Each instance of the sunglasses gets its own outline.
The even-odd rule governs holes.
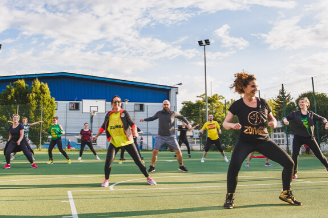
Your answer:
[[[113,104],[117,104],[115,103],[119,104],[122,102],[120,101],[113,101]]]

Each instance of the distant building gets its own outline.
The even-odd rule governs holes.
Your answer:
[[[177,105],[177,100],[178,88],[173,86],[153,84],[148,83],[87,75],[63,72],[57,73],[35,74],[8,76],[4,76],[0,77],[0,91],[2,92],[8,84],[13,83],[19,79],[24,79],[27,84],[31,86],[33,81],[37,78],[41,81],[48,84],[52,97],[54,97],[57,105],[56,114],[59,118],[59,122],[63,127],[67,134],[63,136],[64,142],[69,139],[73,142],[77,142],[77,135],[83,127],[84,122],[90,123],[90,113],[82,113],[82,99],[101,99],[106,100],[106,112],[111,110],[111,100],[114,95],[119,95],[123,102],[122,107],[127,110],[135,121],[138,127],[147,135],[157,134],[158,128],[158,122],[139,122],[140,118],[145,118],[153,115],[157,111],[162,109],[162,102],[168,99],[171,103],[171,109],[176,111]],[[103,122],[105,114],[98,114],[94,115],[92,131],[96,133]],[[144,136],[144,148],[147,148],[147,143],[151,146],[152,138],[148,138]],[[102,147],[106,144],[105,140],[99,137],[97,145]],[[125,98],[129,100],[127,103],[124,102]]]

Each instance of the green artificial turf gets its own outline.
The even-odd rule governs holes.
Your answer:
[[[174,157],[174,153],[166,151],[159,152],[155,172],[149,175],[159,184],[155,186],[147,185],[145,178],[128,154],[125,155],[127,160],[118,165],[119,153],[112,166],[112,170],[109,182],[111,187],[104,188],[100,187],[104,179],[104,173],[105,152],[97,152],[101,160],[99,162],[91,152],[84,152],[81,163],[77,159],[79,155],[77,151],[67,151],[73,162],[68,165],[66,160],[58,151],[54,151],[54,165],[45,164],[48,160],[47,152],[40,152],[36,151],[35,158],[38,169],[31,168],[23,153],[18,153],[16,159],[11,162],[11,169],[0,169],[0,217],[71,217],[75,207],[77,213],[75,217],[210,217],[327,217],[328,172],[315,156],[299,156],[299,178],[293,181],[292,187],[295,198],[303,203],[303,206],[293,206],[279,200],[279,196],[282,190],[281,179],[282,167],[273,161],[274,167],[265,167],[265,158],[253,158],[248,169],[242,166],[239,176],[234,209],[228,210],[223,208],[226,191],[226,174],[229,164],[225,162],[219,152],[209,152],[204,163],[200,162],[202,152],[192,151],[190,160],[183,150],[184,163],[190,173],[184,173],[178,170],[179,165]],[[149,168],[151,154],[150,150],[141,154],[145,158],[147,170]],[[0,156],[1,168],[5,165],[4,156]],[[229,160],[232,153],[227,153]],[[72,198],[68,199],[70,193]]]

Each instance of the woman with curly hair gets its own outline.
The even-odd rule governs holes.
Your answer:
[[[228,130],[231,129],[240,130],[240,133],[232,154],[227,176],[227,189],[226,200],[224,204],[224,208],[231,209],[235,206],[233,202],[238,179],[238,174],[245,158],[253,151],[258,151],[270,159],[280,164],[283,168],[282,175],[283,191],[279,197],[282,200],[294,205],[301,205],[301,203],[294,198],[290,185],[292,178],[294,163],[288,154],[276,144],[270,140],[266,125],[267,121],[270,128],[276,128],[277,122],[272,113],[272,110],[266,100],[255,97],[258,90],[257,81],[253,74],[244,72],[235,74],[236,79],[230,88],[233,89],[243,97],[232,104],[222,126]],[[232,123],[232,120],[235,115],[239,118],[239,123]]]

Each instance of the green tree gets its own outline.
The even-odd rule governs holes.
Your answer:
[[[239,131],[234,130],[228,131],[223,128],[223,122],[225,118],[225,112],[230,106],[233,102],[233,100],[227,102],[227,109],[222,101],[225,98],[221,95],[215,94],[208,98],[208,114],[213,114],[213,119],[219,123],[223,134],[220,135],[221,143],[230,145],[235,143],[238,137],[238,134],[236,135]],[[203,100],[198,100],[194,103],[190,101],[186,101],[182,102],[183,107],[180,111],[181,114],[185,116],[187,120],[195,124],[199,123],[199,128],[203,128],[202,127],[206,121],[206,111],[205,94],[200,96]],[[199,135],[202,140],[202,144],[205,145],[206,141],[206,134],[205,132]],[[238,117],[233,120],[238,122]],[[226,131],[227,133],[227,144],[226,141]]]
[[[29,115],[29,111],[28,100],[29,91],[28,86],[25,82],[24,80],[17,80],[13,85],[13,87],[10,83],[2,93],[0,93],[0,115],[1,113],[0,122],[1,127],[0,130],[0,136],[1,136],[3,140],[7,140],[9,135],[8,129],[10,125],[6,122],[11,119],[13,114],[19,114],[21,118],[30,116]]]
[[[37,79],[33,81],[31,88],[29,96],[30,108],[30,122],[34,122],[42,120],[45,122],[41,125],[43,129],[49,129],[52,124],[52,118],[54,117],[56,108],[55,99],[51,97],[49,88],[47,84],[43,83]],[[35,125],[30,128],[30,132],[29,139],[36,145],[40,146],[40,125]],[[41,146],[47,139],[47,135],[41,133]],[[42,118],[41,116],[42,113]]]
[[[284,97],[285,95],[285,106],[287,106],[293,99],[290,93],[287,93],[286,89],[281,89],[279,90],[279,94],[274,100],[273,98],[274,104],[274,109],[273,114],[275,114],[277,120],[281,120],[284,116],[283,95]]]

